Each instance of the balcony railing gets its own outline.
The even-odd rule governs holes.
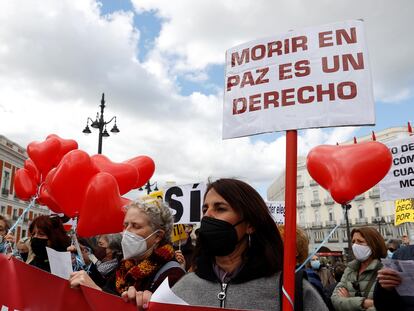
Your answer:
[[[363,217],[361,218],[357,218],[355,221],[356,224],[367,224],[368,222],[368,221],[367,217]]]
[[[325,223],[327,227],[332,227],[336,226],[336,221],[334,220],[330,221],[326,221],[326,223]]]
[[[311,179],[310,182],[310,186],[318,186],[318,184],[315,180]]]
[[[375,188],[370,191],[369,192],[369,197],[372,198],[379,198],[380,196],[380,192],[378,188]]]
[[[365,198],[364,194],[363,194],[356,196],[354,199],[354,201],[360,201],[365,199]]]
[[[311,205],[312,207],[316,207],[321,206],[321,201],[318,199],[314,199],[316,200],[311,200]]]
[[[298,181],[297,184],[297,188],[299,189],[304,187],[304,182],[302,181]]]
[[[297,201],[297,208],[304,208],[305,206],[305,202],[303,201]]]
[[[324,204],[327,205],[333,205],[335,203],[333,199],[331,198],[325,198],[324,200]]]
[[[315,221],[317,222],[312,222],[312,227],[315,228],[322,228],[322,224],[323,225],[321,221]]]

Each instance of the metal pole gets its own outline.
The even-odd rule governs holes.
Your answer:
[[[345,218],[346,222],[347,238],[348,245],[347,258],[347,259],[349,263],[352,259],[351,250],[352,252],[352,245],[350,229],[348,214],[348,210],[352,207],[351,206],[350,204],[345,204],[341,206],[344,208],[345,208]]]
[[[102,140],[103,136],[102,135],[104,127],[105,122],[104,121],[104,110],[105,106],[104,93],[102,95],[101,103],[100,108],[101,106],[101,112],[99,122],[99,127],[98,146],[98,154],[102,154]]]

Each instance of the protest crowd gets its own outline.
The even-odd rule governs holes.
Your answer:
[[[171,243],[173,219],[167,204],[159,200],[130,202],[127,207],[123,232],[78,239],[81,252],[81,259],[62,223],[63,219],[57,215],[39,216],[33,220],[30,226],[30,237],[18,241],[9,233],[10,221],[4,216],[0,217],[1,252],[9,257],[13,256],[37,268],[50,272],[46,246],[58,251],[71,251],[73,270],[68,282],[73,289],[82,285],[122,297],[126,303],[137,305],[138,310],[147,309],[151,296],[168,276],[169,286],[176,295],[191,305],[243,309],[266,310],[281,310],[282,285],[281,278],[283,259],[283,243],[284,227],[276,225],[263,199],[250,185],[235,179],[219,179],[208,184],[203,203],[203,214],[200,227],[193,231],[193,225],[186,225],[187,239],[178,243]],[[345,265],[341,262],[333,263],[315,255],[309,258],[309,240],[304,230],[297,227],[297,267],[308,261],[296,274],[295,297],[295,310],[411,310],[414,306],[412,297],[400,297],[394,288],[401,283],[401,277],[396,271],[382,266],[381,258],[391,258],[404,260],[413,259],[414,248],[404,236],[404,242],[395,239],[385,242],[376,229],[369,227],[362,227],[351,232],[354,259]]]

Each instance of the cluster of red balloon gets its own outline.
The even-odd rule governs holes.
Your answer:
[[[85,237],[100,234],[119,232],[123,230],[123,220],[125,211],[121,208],[130,201],[120,196],[131,190],[142,186],[148,181],[155,171],[155,165],[152,159],[146,156],[138,156],[121,163],[115,163],[102,155],[95,155],[91,157],[85,152],[79,149],[76,141],[68,139],[63,139],[56,135],[51,134],[42,142],[33,142],[28,145],[27,151],[30,158],[25,161],[24,168],[17,170],[14,182],[16,195],[23,200],[28,200],[37,194],[36,200],[39,204],[48,206],[51,210],[57,213],[63,213],[69,217],[79,217],[77,232],[81,236]]]
[[[323,145],[313,148],[309,153],[307,157],[307,168],[310,175],[319,185],[328,190],[335,201],[340,204],[345,204],[351,201],[356,196],[365,192],[382,180],[389,170],[392,164],[392,155],[388,148],[384,144],[374,141],[348,145]]]

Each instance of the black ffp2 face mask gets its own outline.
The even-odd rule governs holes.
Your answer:
[[[31,240],[31,247],[36,257],[43,260],[48,259],[46,248],[48,241],[48,239],[38,238],[32,237]]]
[[[211,255],[216,256],[226,256],[232,253],[235,249],[239,241],[235,227],[244,221],[242,220],[233,225],[228,222],[210,217],[204,216],[201,220],[201,225],[199,231],[199,235],[201,247],[205,250]]]

